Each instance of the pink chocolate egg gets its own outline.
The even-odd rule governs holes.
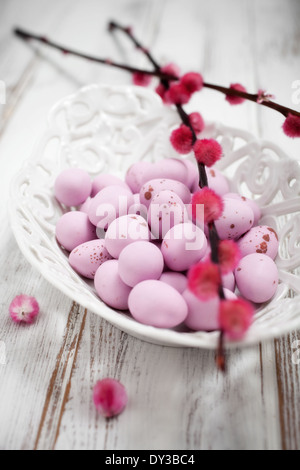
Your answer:
[[[132,243],[139,241],[149,241],[150,237],[150,234],[147,222],[141,216],[135,215],[125,215],[114,220],[110,225],[106,233],[105,238],[106,247],[108,251],[114,258],[118,258],[122,250],[127,246]]]
[[[185,324],[191,329],[197,331],[214,331],[220,329],[219,322],[219,311],[220,301],[218,296],[208,301],[203,301],[197,298],[189,289],[184,291],[183,296],[187,304],[188,308],[188,314],[185,320]],[[235,294],[228,290],[224,289],[225,298],[229,300],[238,298]]]
[[[262,215],[261,210],[258,204],[253,200],[240,195],[241,194],[235,193],[229,193],[225,195],[224,194],[224,198],[239,200],[243,202],[249,206],[253,211],[254,215],[254,225],[257,225]]]
[[[227,179],[220,171],[215,168],[208,168],[207,171],[208,183],[209,187],[215,191],[218,195],[223,196],[227,193],[229,193],[230,189],[229,184]]]
[[[132,194],[130,190],[124,187],[116,185],[108,186],[100,191],[92,200],[89,209],[89,216],[91,223],[99,228],[107,228],[111,222],[122,214],[127,214],[128,209],[134,202]]]
[[[120,310],[128,310],[128,298],[131,291],[131,288],[124,283],[121,279],[118,273],[118,260],[109,260],[101,265],[97,270],[94,281],[96,291],[101,300],[111,307]]]
[[[263,303],[269,301],[274,295],[277,289],[278,283],[278,270],[274,261],[267,255],[255,253],[245,256],[240,262],[235,272],[237,286],[242,296],[251,301],[257,303]]]
[[[236,285],[234,273],[232,272],[230,272],[222,276],[222,283],[223,287],[230,291],[234,292],[235,290]]]
[[[184,274],[177,272],[167,271],[163,273],[162,274],[159,280],[168,284],[173,287],[181,294],[186,290],[188,282],[187,278]]]
[[[80,245],[73,249],[69,257],[69,262],[72,268],[78,273],[86,278],[93,279],[97,270],[101,264],[111,259],[111,257],[107,251],[105,247],[104,240],[93,240]]]
[[[199,189],[199,172],[196,164],[190,160],[186,159],[181,162],[186,166],[187,170],[186,186],[192,191],[195,191]]]
[[[129,186],[133,193],[139,193],[142,186],[145,182],[153,178],[153,164],[149,162],[144,161],[140,161],[133,164],[128,170],[126,174],[125,180],[128,186]]]
[[[235,240],[247,232],[252,228],[254,219],[254,215],[252,209],[247,205],[240,201],[232,199],[224,199],[224,210],[222,215],[219,219],[215,221],[215,225],[219,236],[222,240],[225,239],[233,239]]]
[[[181,199],[184,204],[189,204],[191,199],[191,194],[188,188],[182,183],[178,181],[169,179],[152,179],[143,185],[140,191],[140,197],[141,203],[148,207],[152,201],[154,196],[162,191],[167,190],[174,192]]]
[[[147,219],[148,208],[141,203],[139,193],[135,193],[137,194],[133,194],[134,203],[128,208],[128,214],[134,215],[138,215],[142,216],[146,221]]]
[[[102,173],[95,177],[93,181],[92,186],[92,192],[91,194],[93,198],[99,192],[103,189],[109,186],[120,186],[126,188],[124,189],[129,189],[128,185],[122,180],[118,177],[107,173]]]
[[[119,257],[119,274],[124,283],[132,287],[145,280],[158,280],[162,273],[164,266],[164,260],[161,251],[154,244],[144,241],[139,241],[129,245],[122,250]]]
[[[91,179],[88,173],[82,169],[74,168],[70,168],[61,172],[56,179],[54,189],[55,196],[59,202],[69,207],[73,206],[77,206],[85,202],[85,200],[89,197],[91,193],[92,185]]]
[[[273,259],[275,259],[278,253],[279,244],[278,237],[275,231],[271,228],[267,226],[258,226],[254,227],[241,238],[238,241],[238,245],[240,250],[243,257],[254,253],[263,254],[267,255]]]
[[[81,212],[85,212],[87,214],[89,213],[89,209],[92,199],[90,198],[88,198],[84,203],[80,205],[79,209]]]
[[[188,220],[187,211],[182,201],[176,193],[165,189],[154,196],[148,210],[148,222],[152,235],[156,239],[162,239],[171,228],[175,225],[189,221]]]
[[[86,213],[78,211],[71,211],[61,216],[56,225],[56,237],[59,244],[67,250],[71,252],[75,248],[83,243],[93,240],[97,237],[96,233],[96,229],[90,222],[88,217]]]
[[[129,309],[133,317],[138,321],[144,324],[162,328],[171,328],[176,326],[183,322],[187,315],[187,305],[185,301],[178,291],[166,283],[156,280],[146,280],[136,285],[132,290],[129,296]]]
[[[207,241],[204,233],[201,229],[190,222],[182,224],[179,224],[170,229],[164,237],[161,249],[166,264],[168,268],[174,271],[185,271],[202,259],[207,249]]]

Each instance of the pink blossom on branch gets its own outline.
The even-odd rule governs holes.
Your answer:
[[[197,162],[203,164],[208,167],[213,166],[217,161],[221,159],[223,152],[221,145],[217,141],[213,139],[203,139],[195,141],[193,148]]]
[[[196,135],[200,134],[203,130],[205,127],[205,123],[203,118],[200,113],[196,112],[192,112],[194,113],[189,114],[189,119],[190,123],[193,128]]]
[[[224,203],[222,198],[218,195],[211,189],[207,187],[205,187],[198,191],[193,195],[191,203],[192,205],[192,214],[193,220],[197,220],[197,206],[202,205],[204,206],[204,223],[209,224],[220,218],[223,212],[224,208]],[[198,212],[202,215],[202,210]],[[198,222],[203,222],[202,220]]]
[[[230,95],[228,94],[225,99],[232,105],[236,105],[241,104],[246,100],[244,98],[237,96]],[[238,83],[235,83],[230,85],[230,89],[239,91],[247,93],[245,92],[247,92],[246,88],[242,85]]]
[[[180,127],[172,131],[170,138],[171,143],[174,148],[178,153],[183,154],[187,154],[192,151],[193,141],[193,135],[191,130],[188,126],[184,125],[181,125]]]
[[[11,317],[14,322],[19,323],[23,322],[29,324],[31,324],[39,313],[39,305],[35,298],[25,295],[19,295],[14,298],[9,307],[9,312]]]
[[[285,134],[289,137],[293,138],[300,137],[300,117],[295,115],[289,114],[288,115],[283,125],[283,130]]]
[[[189,72],[181,77],[180,82],[181,85],[191,94],[195,92],[200,91],[203,87],[203,78],[201,74],[193,72]]]
[[[160,69],[162,73],[170,75],[173,75],[179,78],[180,76],[180,69],[178,65],[173,63],[169,63],[162,67]]]
[[[239,262],[241,258],[241,254],[237,243],[232,240],[223,240],[219,242],[218,252],[219,262],[222,274],[227,274],[232,271],[237,267]]]
[[[238,340],[242,339],[252,323],[254,315],[254,309],[252,305],[248,302],[242,299],[237,299],[233,300],[226,300],[222,301],[220,305],[219,316],[219,321],[220,327],[227,335],[230,339],[234,340]]]
[[[165,97],[165,102],[169,104],[181,105],[186,104],[189,102],[191,95],[181,83],[172,83],[167,91],[166,90]]]
[[[217,296],[221,282],[221,278],[219,270],[217,265],[208,260],[208,261],[198,263],[190,268],[188,275],[188,288],[195,296],[204,301],[207,301]]]
[[[139,72],[135,72],[134,74],[133,72],[132,78],[134,85],[147,87],[145,86],[147,86],[151,83],[152,79],[151,75],[144,74]]]

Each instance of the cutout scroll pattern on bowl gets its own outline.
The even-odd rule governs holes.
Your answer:
[[[170,130],[178,124],[178,117],[175,111],[162,105],[160,98],[150,91],[137,87],[126,86],[114,87],[103,85],[91,85],[64,99],[54,106],[49,115],[48,129],[37,144],[33,156],[13,180],[11,187],[10,214],[13,231],[21,250],[29,261],[46,279],[69,297],[121,329],[137,337],[150,342],[173,346],[189,346],[203,348],[216,348],[218,333],[195,332],[189,333],[155,328],[138,323],[126,314],[112,310],[100,301],[96,295],[92,284],[85,281],[70,268],[67,257],[58,246],[55,237],[55,224],[58,218],[66,209],[58,204],[53,195],[53,188],[56,175],[63,169],[69,167],[85,168],[92,177],[101,172],[109,172],[122,177],[130,165],[137,160],[155,161],[162,158],[179,157],[170,146],[169,139]],[[269,304],[259,307],[254,324],[239,346],[246,345],[273,338],[300,327],[300,280],[300,165],[271,143],[258,140],[250,133],[218,124],[209,124],[202,137],[216,137],[223,146],[225,155],[218,167],[231,178],[232,191],[237,190],[246,196],[254,197],[262,208],[263,217],[262,222],[274,228],[280,235],[280,251],[277,261],[281,283],[274,299]],[[227,343],[228,347],[238,344]]]

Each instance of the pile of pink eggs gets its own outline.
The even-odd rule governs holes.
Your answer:
[[[110,307],[120,311],[128,311],[136,321],[159,328],[183,327],[188,330],[205,331],[219,330],[219,298],[203,301],[196,297],[188,288],[187,272],[193,265],[206,260],[210,255],[207,227],[193,220],[190,204],[193,193],[199,190],[197,165],[190,161],[169,158],[153,163],[143,161],[133,164],[128,170],[124,181],[117,176],[101,173],[92,181],[87,171],[75,168],[63,170],[55,181],[55,198],[70,211],[60,217],[56,226],[57,243],[68,252],[70,266],[84,278],[93,279],[96,292],[101,300]],[[275,262],[279,245],[277,234],[271,227],[259,225],[261,211],[255,201],[231,192],[228,180],[219,170],[212,168],[207,170],[209,186],[224,199],[224,212],[215,224],[220,239],[231,239],[237,241],[242,257],[237,268],[222,278],[226,299],[244,298],[256,304],[266,303],[276,294],[278,283],[278,272]]]

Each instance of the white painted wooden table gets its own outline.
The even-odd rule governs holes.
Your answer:
[[[242,82],[251,91],[264,87],[275,93],[278,101],[290,107],[300,105],[292,102],[292,83],[300,78],[300,0],[109,0],[0,0],[0,79],[7,85],[7,103],[0,106],[0,172],[1,184],[0,231],[1,243],[0,404],[0,449],[183,449],[300,449],[300,388],[299,367],[292,362],[293,342],[300,337],[300,332],[293,332],[285,338],[243,350],[231,351],[228,355],[228,372],[225,377],[216,371],[213,352],[187,349],[158,347],[128,336],[66,298],[41,278],[22,256],[12,235],[6,213],[11,178],[30,155],[35,142],[45,128],[47,110],[59,99],[83,85],[94,82],[129,83],[130,77],[125,73],[58,53],[50,49],[23,43],[11,35],[12,26],[19,25],[84,51],[144,65],[144,60],[125,39],[120,47],[106,32],[106,23],[111,18],[133,25],[137,34],[161,62],[174,60],[185,70],[200,70],[208,81],[226,85],[232,82]],[[220,121],[249,130],[280,145],[292,156],[299,158],[300,142],[287,139],[280,130],[282,116],[251,103],[231,108],[217,92],[205,91],[192,101],[192,110],[199,109],[207,119]],[[97,380],[106,376],[116,377],[124,383],[130,396],[129,406],[119,418],[107,422],[96,414],[92,401],[92,387]],[[34,295],[41,304],[41,315],[32,327],[17,326],[9,320],[8,304],[19,292]]]

